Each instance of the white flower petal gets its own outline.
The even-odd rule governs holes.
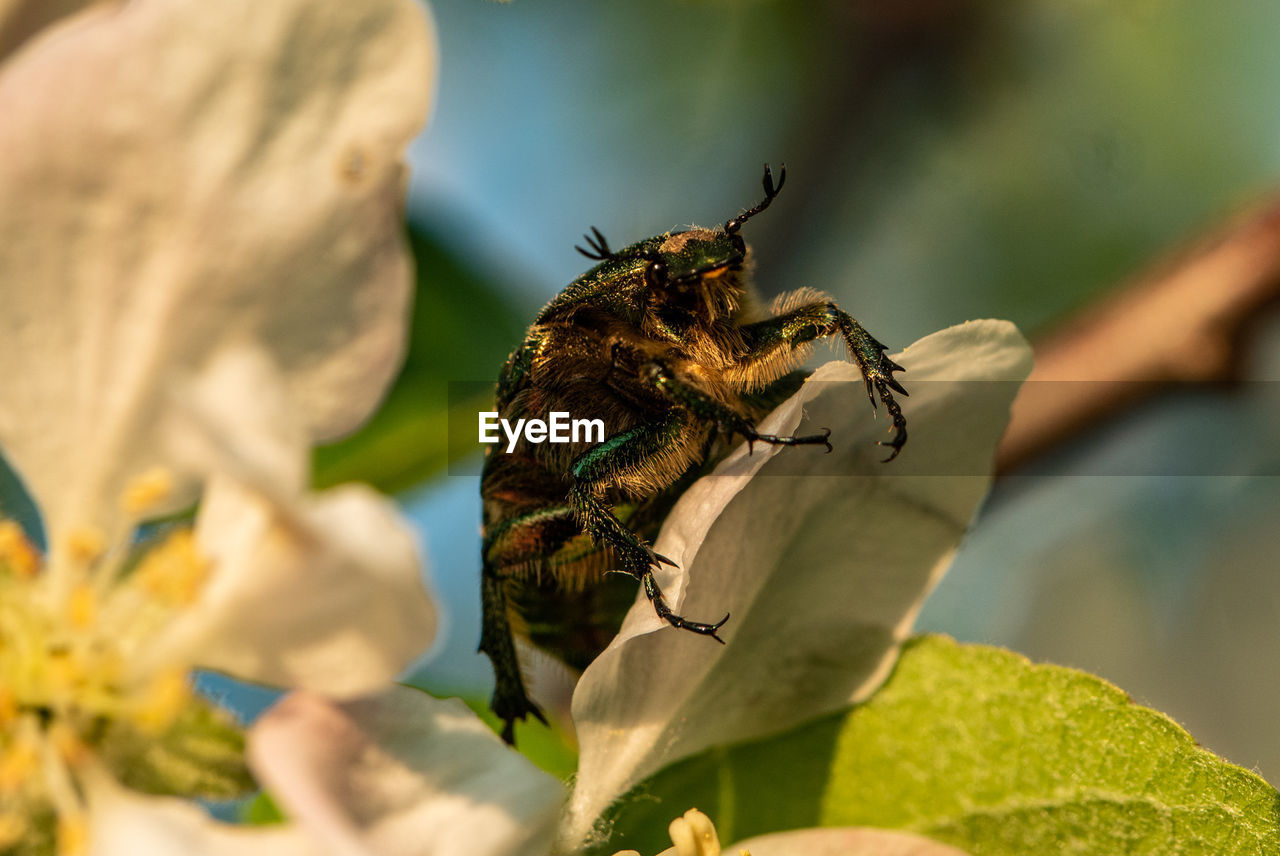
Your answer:
[[[196,534],[201,554],[211,562],[212,576],[162,640],[134,665],[145,672],[167,664],[186,666],[193,662],[250,680],[348,696],[367,693],[386,684],[432,643],[438,622],[434,604],[422,586],[417,544],[391,502],[362,486],[347,485],[314,496],[303,493],[309,464],[305,436],[283,379],[263,350],[247,346],[225,349],[205,371],[177,389],[165,438],[179,467],[209,480],[197,519]]]
[[[89,856],[265,856],[311,856],[318,851],[317,843],[301,830],[285,826],[252,827],[227,825],[218,822],[192,803],[174,798],[147,797],[118,786],[105,774],[90,778],[88,791],[89,815]]]
[[[740,449],[685,494],[670,515],[654,548],[682,566],[658,572],[677,612],[697,621],[733,616],[722,632],[727,646],[664,625],[641,594],[614,642],[585,672],[574,695],[573,713],[581,745],[579,773],[564,834],[569,844],[583,839],[602,810],[626,789],[671,762],[716,745],[776,732],[866,697],[886,676],[925,596],[943,572],[988,485],[992,457],[1007,422],[1013,394],[1030,369],[1030,351],[1022,337],[1006,322],[983,321],[961,325],[927,337],[894,358],[910,369],[903,378],[912,395],[905,404],[912,438],[897,461],[882,465],[883,450],[873,445],[885,423],[872,421],[857,369],[846,363],[829,363],[760,426],[762,431],[790,435],[808,411],[807,431],[830,426],[835,452],[825,456],[820,449]],[[856,385],[821,382],[851,379]]]
[[[341,842],[349,853],[365,852],[379,856],[514,856],[547,852],[562,798],[561,784],[507,747],[458,700],[440,701],[416,690],[398,687],[374,697],[339,704],[308,693],[293,693],[259,719],[250,732],[249,758],[257,776],[288,816],[326,842]]]
[[[206,478],[221,474],[285,505],[302,494],[310,483],[310,442],[283,375],[263,348],[247,344],[223,348],[200,373],[173,386],[162,438],[170,458],[180,472]]]
[[[166,663],[195,664],[261,683],[305,688],[345,697],[369,692],[390,682],[433,641],[438,623],[434,604],[421,585],[417,545],[391,502],[362,486],[341,486],[286,508],[227,479],[215,478],[209,485],[197,524],[197,539],[203,554],[212,562],[213,572],[200,597],[153,649],[155,658],[138,665],[148,671]]]
[[[0,149],[0,327],[0,444],[40,501],[55,546],[72,523],[114,529],[109,514],[125,481],[157,463],[161,447],[154,438],[171,376],[201,366],[221,346],[252,339],[267,346],[284,371],[313,438],[327,438],[356,426],[377,402],[400,361],[411,272],[402,234],[403,149],[425,117],[434,80],[435,48],[421,7],[409,0],[218,0],[133,0],[94,6],[58,24],[56,36],[36,40],[0,64]]]
[[[789,831],[750,838],[725,849],[725,854],[735,854],[745,849],[753,856],[967,856],[966,852],[911,833],[879,829],[846,827],[848,828],[820,828]],[[662,856],[675,856],[673,849],[665,852]]]

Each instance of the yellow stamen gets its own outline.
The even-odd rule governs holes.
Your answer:
[[[90,757],[90,749],[79,736],[63,722],[56,722],[49,731],[49,738],[54,748],[68,767],[75,767]]]
[[[44,666],[44,687],[50,702],[55,705],[63,705],[73,698],[86,683],[90,676],[80,655],[70,647],[60,646],[49,649]]]
[[[141,731],[153,735],[160,734],[168,728],[190,699],[190,689],[187,683],[185,673],[178,668],[161,673],[151,680],[140,697],[138,705],[133,714],[133,720]]]
[[[97,597],[92,587],[86,583],[80,583],[73,588],[67,603],[67,620],[72,627],[78,630],[85,630],[93,626],[97,613]]]
[[[18,715],[18,707],[17,700],[13,692],[9,688],[0,687],[0,728],[4,728],[14,722]]]
[[[161,467],[155,467],[134,478],[126,487],[121,500],[124,510],[134,515],[142,515],[150,511],[170,496],[174,488],[174,479],[171,472]]]
[[[73,560],[86,565],[94,562],[101,556],[105,549],[105,538],[101,531],[90,527],[85,527],[74,530],[69,534],[67,544],[70,556]]]
[[[0,757],[0,795],[10,796],[17,793],[39,770],[39,758],[35,747],[23,740],[9,747]]]
[[[87,819],[83,814],[77,813],[73,815],[59,815],[56,838],[57,842],[57,851],[59,856],[80,856],[88,851],[89,827]]]
[[[40,568],[40,555],[27,538],[24,529],[13,520],[0,520],[0,565],[19,578],[28,579],[33,578]]]
[[[669,827],[669,834],[679,856],[720,856],[721,848],[714,825],[708,816],[696,809],[689,809],[683,816],[672,821]]]
[[[193,692],[184,668],[155,671],[154,665],[137,666],[149,637],[175,619],[182,607],[198,598],[212,567],[201,555],[191,529],[176,527],[149,542],[139,559],[128,541],[112,542],[93,528],[68,528],[49,567],[16,522],[0,519],[0,854],[25,847],[38,838],[42,848],[64,856],[84,856],[91,848],[83,782],[98,769],[98,742],[118,734],[154,739],[173,728],[191,701]],[[132,482],[121,503],[138,518],[173,494],[174,479],[157,469]],[[46,586],[43,574],[65,572],[63,584]]]
[[[22,815],[16,812],[2,811],[0,815],[0,848],[9,848],[26,838],[28,829],[27,824]]]
[[[200,554],[193,534],[188,528],[174,532],[163,542],[148,552],[135,571],[135,579],[144,590],[165,604],[182,606],[195,601],[208,575],[209,563]]]
[[[721,848],[715,827],[708,816],[696,809],[689,809],[683,816],[672,821],[668,829],[677,856],[721,856]],[[639,851],[633,850],[618,851],[612,856],[642,856]],[[750,856],[749,850],[739,849],[739,856]]]

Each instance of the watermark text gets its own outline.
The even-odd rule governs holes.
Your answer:
[[[567,411],[551,411],[548,420],[519,418],[513,423],[495,411],[481,411],[479,415],[479,442],[485,444],[498,444],[503,440],[498,431],[507,438],[505,453],[512,453],[521,436],[530,444],[553,443],[604,442],[604,421],[600,419],[573,419]]]

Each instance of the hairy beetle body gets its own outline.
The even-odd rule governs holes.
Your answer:
[[[495,409],[505,419],[547,419],[555,411],[604,420],[605,442],[535,443],[519,440],[510,453],[489,447],[483,473],[482,651],[493,661],[496,684],[492,703],[510,743],[515,720],[542,715],[526,694],[515,651],[513,629],[571,665],[582,668],[616,633],[618,617],[634,597],[634,582],[604,573],[618,570],[640,582],[659,615],[673,626],[716,638],[728,615],[714,623],[692,621],[671,612],[657,584],[652,568],[671,561],[654,553],[648,544],[669,508],[691,481],[727,452],[736,435],[752,443],[829,446],[826,433],[788,438],[759,434],[754,424],[800,385],[805,375],[792,370],[806,359],[814,339],[839,335],[862,371],[873,408],[878,397],[892,417],[891,461],[906,441],[905,420],[892,392],[907,394],[892,374],[902,369],[884,355],[885,348],[822,293],[807,288],[782,296],[765,310],[749,285],[750,251],[738,233],[745,221],[767,208],[780,190],[765,167],[765,201],[716,229],[693,229],[656,236],[614,252],[595,229],[583,254],[599,262],[548,303],[504,366],[497,385]]]

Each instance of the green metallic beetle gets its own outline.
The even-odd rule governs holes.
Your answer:
[[[515,721],[543,715],[526,693],[512,634],[516,632],[573,667],[582,668],[608,644],[634,594],[632,578],[639,581],[659,616],[674,626],[715,638],[729,616],[712,623],[687,620],[669,608],[652,572],[659,563],[674,564],[648,544],[673,503],[692,481],[726,454],[736,434],[753,443],[829,446],[829,431],[805,437],[759,434],[754,424],[799,387],[805,374],[792,370],[807,358],[812,340],[839,334],[862,373],[873,409],[878,395],[892,418],[889,461],[906,443],[906,421],[892,393],[908,394],[892,374],[902,369],[858,322],[821,293],[807,288],[780,297],[766,312],[748,284],[752,255],[739,233],[744,223],[770,206],[785,182],[785,166],[776,184],[766,164],[763,202],[715,229],[696,228],[655,236],[615,252],[594,227],[583,254],[598,263],[547,304],[503,368],[496,389],[496,411],[504,419],[546,419],[556,411],[605,421],[604,442],[533,443],[523,436],[510,451],[488,447],[481,484],[483,504],[482,636],[479,648],[492,660],[496,683],[491,706],[504,723],[503,738],[513,743]]]

